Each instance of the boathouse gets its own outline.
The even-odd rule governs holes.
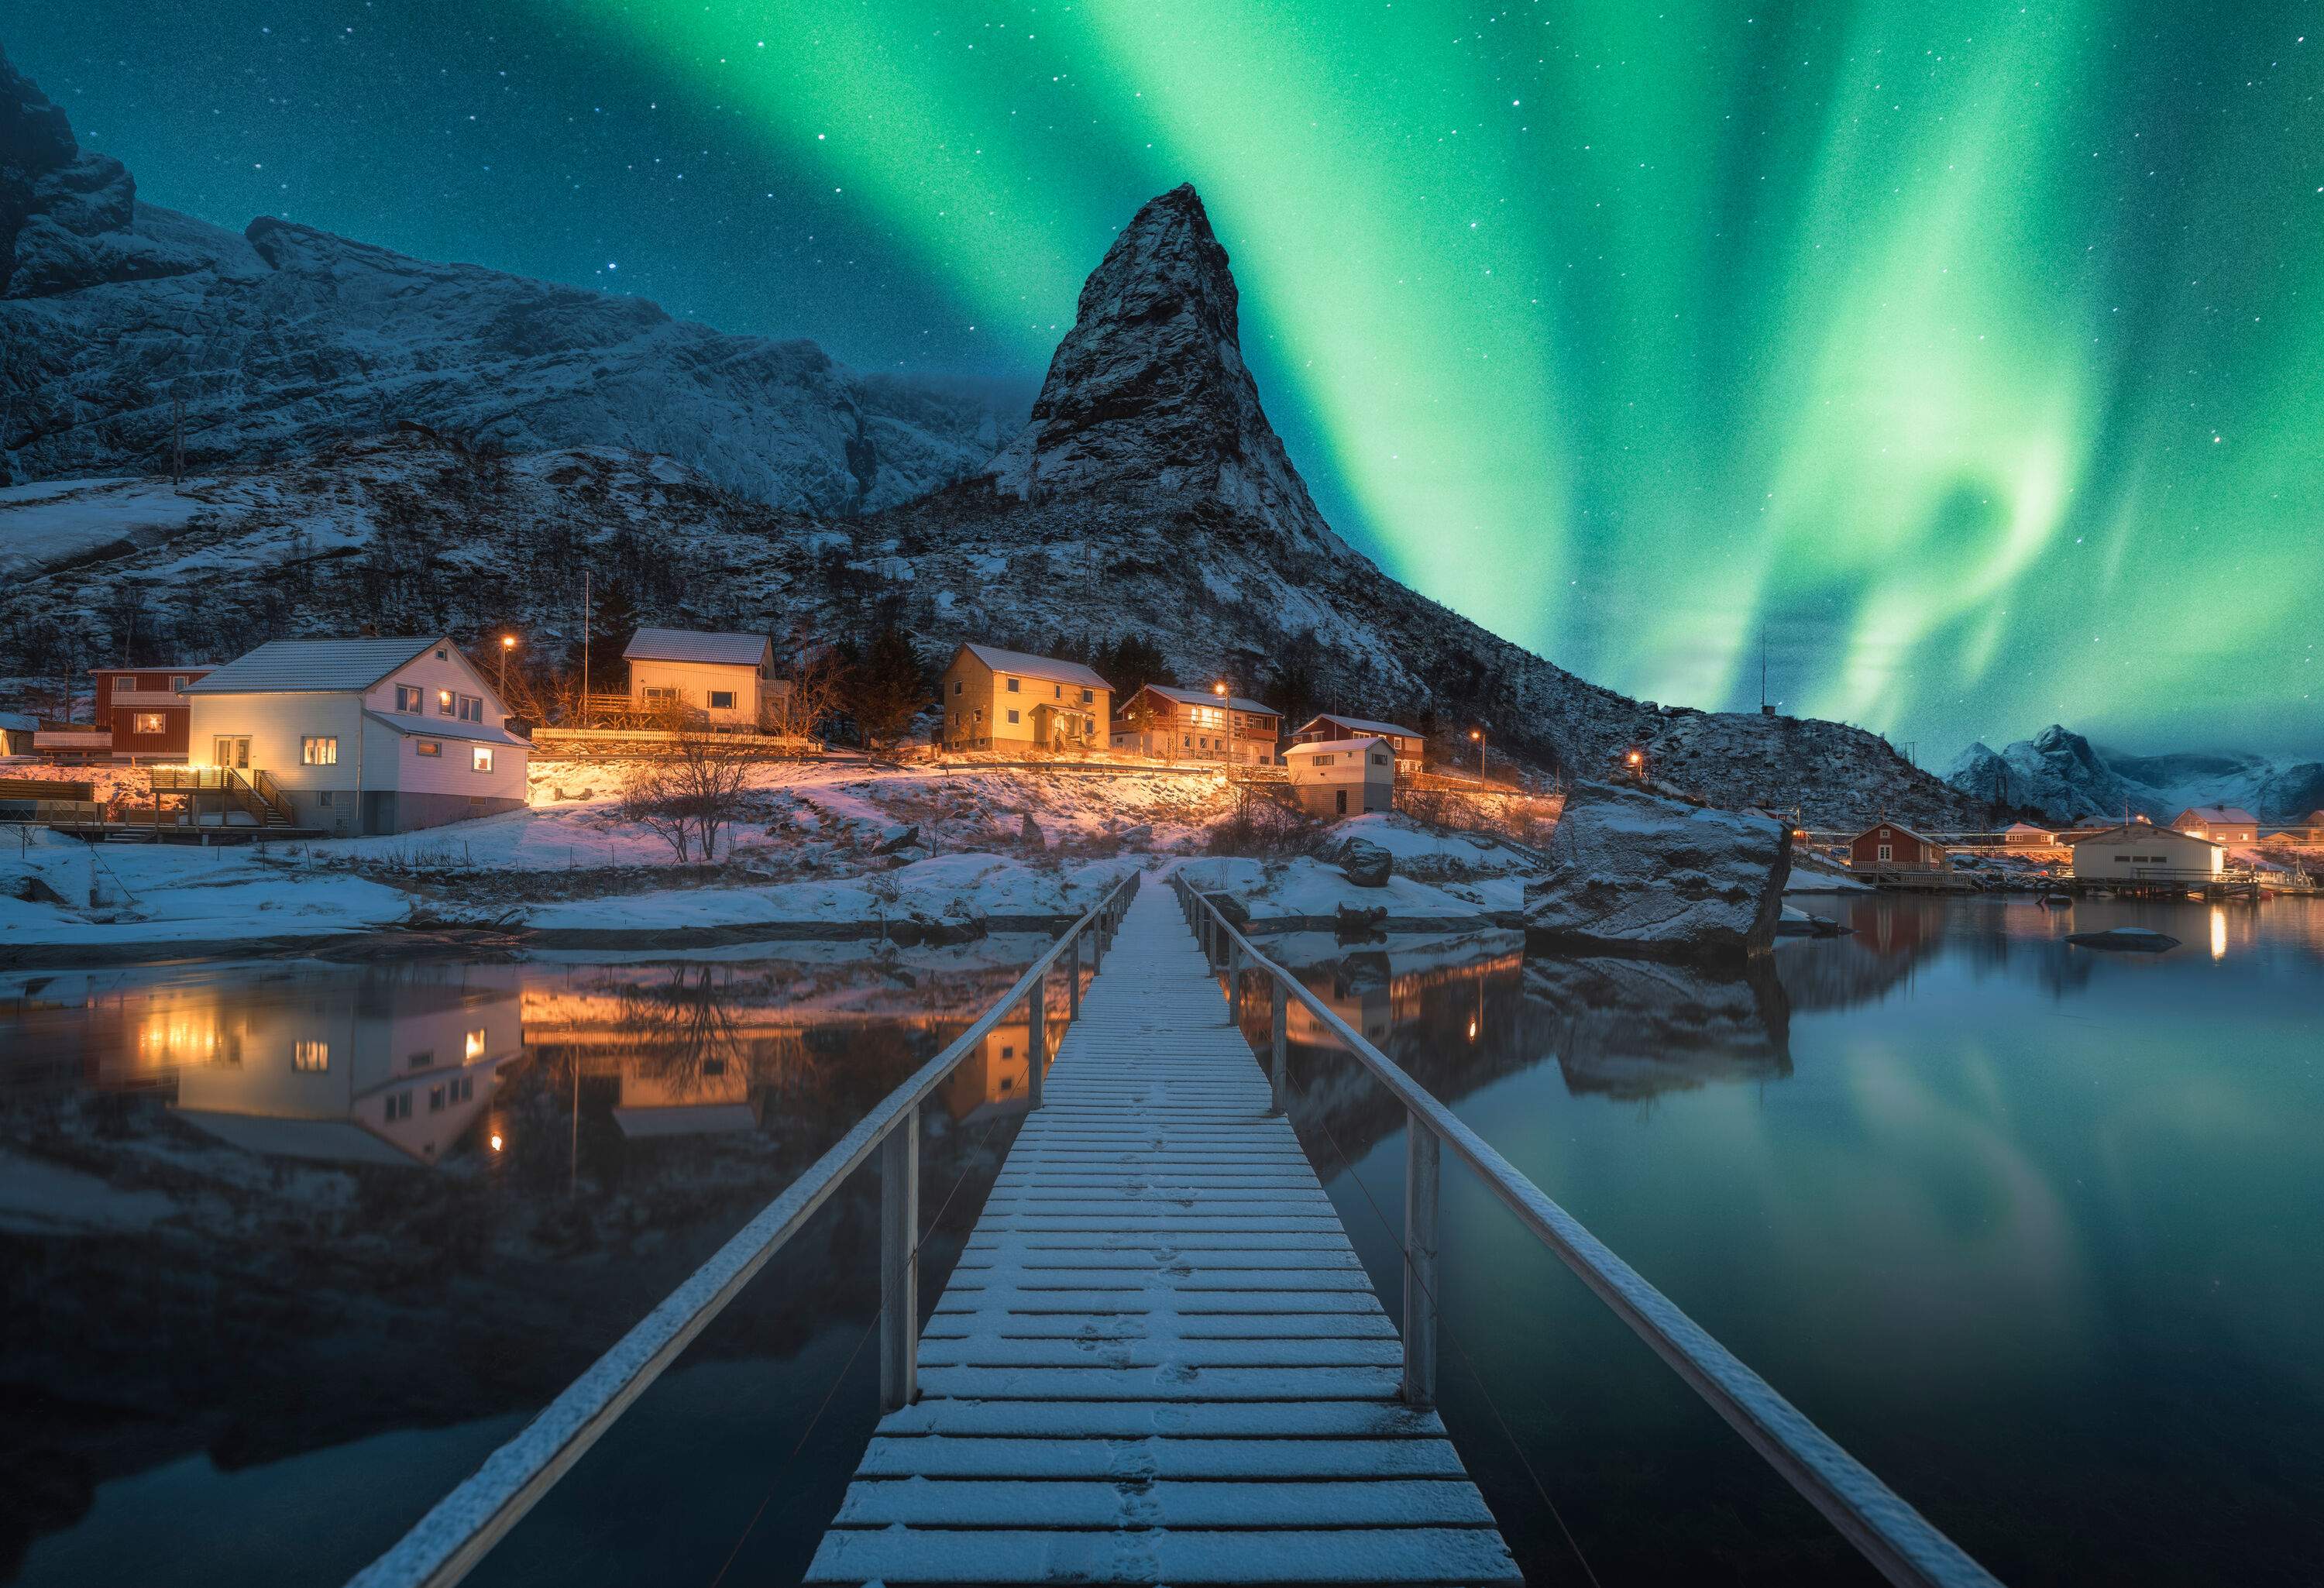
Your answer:
[[[1947,853],[1942,846],[1896,822],[1884,821],[1864,830],[1850,842],[1850,866],[1855,870],[1937,871],[1947,869]]]
[[[1056,752],[1104,751],[1110,747],[1111,686],[1084,663],[965,642],[957,649],[941,680],[941,743],[945,750],[1017,750]]]
[[[2176,831],[2199,837],[2208,837],[2224,845],[2256,843],[2259,825],[2254,814],[2239,807],[2191,807],[2172,818],[2170,826]]]
[[[1386,741],[1391,751],[1397,774],[1414,775],[1424,770],[1425,737],[1416,731],[1390,723],[1330,714],[1318,715],[1293,734],[1294,742],[1315,743],[1370,736]]]
[[[2149,823],[2134,823],[2084,836],[2073,846],[2070,872],[2077,881],[2188,882],[2204,882],[2218,879],[2224,868],[2225,845],[2212,838]]]
[[[1240,765],[1275,764],[1281,725],[1279,714],[1263,703],[1229,694],[1222,684],[1207,692],[1148,683],[1127,699],[1111,728],[1111,746],[1116,752],[1172,761],[1208,761]]]
[[[1385,740],[1374,736],[1295,743],[1283,756],[1296,802],[1306,810],[1326,817],[1342,817],[1392,809],[1396,768],[1393,749]]]

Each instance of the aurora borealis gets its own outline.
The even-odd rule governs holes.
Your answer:
[[[644,294],[726,328],[813,337],[857,365],[1037,376],[1111,234],[1153,192],[1193,180],[1235,261],[1247,351],[1276,423],[1333,523],[1402,579],[1590,679],[1667,703],[1753,706],[1763,641],[1784,707],[1878,727],[1939,766],[1971,737],[2019,737],[2052,720],[2135,747],[2315,751],[2324,554],[2324,15],[2303,5],[1865,3],[1663,7],[1611,0],[1484,9],[1397,0],[1073,5],[863,3],[212,4],[172,14],[103,0],[15,13],[4,42],[71,115],[84,142],[129,163],[146,198],[232,226],[272,212],[398,249]]]

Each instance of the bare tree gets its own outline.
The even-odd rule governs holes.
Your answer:
[[[645,826],[671,845],[679,864],[696,858],[706,863],[715,860],[719,833],[742,815],[754,758],[746,743],[733,735],[707,733],[684,707],[673,706],[659,714],[655,725],[669,735],[666,752],[633,771],[622,802],[622,816]]]
[[[848,677],[844,662],[835,649],[798,625],[789,635],[790,661],[786,680],[789,687],[784,706],[785,732],[811,735],[820,725],[842,708]]]

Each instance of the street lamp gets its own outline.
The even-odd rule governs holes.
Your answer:
[[[1633,749],[1628,752],[1626,759],[1627,763],[1635,772],[1642,785],[1646,782],[1645,759],[1642,750]]]
[[[501,656],[500,668],[500,689],[503,706],[506,706],[506,669],[510,653],[519,643],[513,635],[504,633],[500,639]]]
[[[1481,789],[1486,780],[1487,740],[1483,728],[1472,728],[1468,736],[1478,745],[1479,762],[1479,781]]]

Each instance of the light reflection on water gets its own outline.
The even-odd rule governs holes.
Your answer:
[[[1278,937],[1269,949],[1716,1334],[2011,1582],[2297,1580],[2324,1546],[2324,1379],[2312,1310],[2324,1288],[2324,1094],[2314,1017],[2324,985],[2324,908],[1877,899],[1810,901],[1855,935],[1783,944],[1771,968],[1728,980],[1638,961],[1527,959],[1511,937],[1358,946]],[[353,967],[279,965],[32,976],[0,985],[1,1469],[38,1480],[0,1484],[0,1580],[337,1583],[371,1556],[1007,983],[1030,944],[909,955]],[[1446,1416],[1535,1578],[1559,1581],[1570,1559],[1500,1430],[1506,1421],[1605,1580],[1864,1581],[1844,1546],[1448,1159],[1445,1203]],[[853,1183],[478,1574],[482,1583],[708,1580],[728,1555],[754,1581],[795,1578],[872,1424],[872,1195]],[[1392,1312],[1398,1306],[1401,1114],[1295,1005],[1296,1121]],[[925,1214],[961,1185],[930,1251],[929,1304],[1025,1106],[1026,1029],[997,1029],[927,1114]],[[2167,956],[2110,956],[2067,946],[2065,933],[2130,923],[2185,939]],[[840,1374],[849,1374],[796,1461],[790,1449]]]

